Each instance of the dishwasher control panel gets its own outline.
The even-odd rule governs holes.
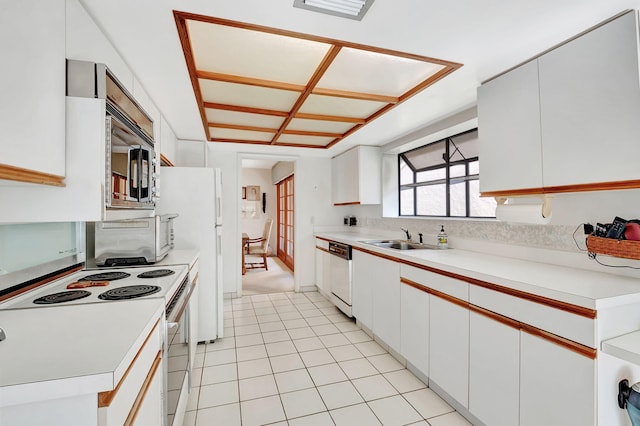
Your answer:
[[[342,258],[346,260],[352,260],[352,247],[349,245],[333,241],[329,241],[329,252],[332,254]]]

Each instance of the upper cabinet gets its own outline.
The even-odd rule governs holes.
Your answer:
[[[357,146],[337,156],[332,159],[332,200],[334,205],[377,204],[381,204],[381,152],[379,147],[371,146]]]
[[[65,172],[65,0],[40,1],[33,0],[3,2],[0,18],[0,50],[3,54],[3,74],[0,80],[0,91],[2,98],[0,105],[0,133],[2,137],[0,144],[0,179],[55,185],[62,185]]]
[[[480,185],[483,195],[520,195],[629,188],[640,188],[640,176],[634,156],[625,153],[634,152],[640,130],[640,97],[638,51],[638,20],[636,11],[630,11],[482,85],[478,90],[478,112],[481,162],[482,166]]]

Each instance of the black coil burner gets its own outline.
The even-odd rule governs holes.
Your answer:
[[[165,269],[159,269],[157,270],[153,270],[147,271],[137,275],[138,278],[158,278],[167,276],[171,275],[175,273],[173,270]]]
[[[102,300],[120,300],[131,299],[145,296],[153,294],[158,292],[162,289],[158,286],[140,285],[134,285],[132,286],[127,286],[111,289],[107,291],[100,294],[98,298]]]
[[[89,275],[82,278],[77,281],[113,281],[126,278],[130,276],[131,274],[125,272],[117,271],[110,272],[106,272]]]
[[[91,292],[83,290],[73,290],[69,291],[65,291],[51,294],[43,296],[34,300],[33,303],[41,305],[62,303],[80,299],[90,296]]]

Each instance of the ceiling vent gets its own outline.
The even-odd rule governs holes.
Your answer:
[[[357,20],[361,20],[372,4],[375,0],[294,0],[293,6],[296,7],[345,18]]]

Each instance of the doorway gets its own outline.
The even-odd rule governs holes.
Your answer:
[[[272,221],[271,230],[268,236],[267,258],[248,253],[246,246],[242,248],[245,261],[245,271],[241,276],[241,286],[238,290],[240,295],[252,295],[295,291],[295,284],[293,270],[282,260],[278,257],[279,249],[279,222],[280,206],[278,186],[278,179],[285,181],[285,177],[277,178],[279,169],[283,163],[288,163],[290,168],[289,174],[293,173],[294,163],[270,158],[240,158],[240,182],[242,197],[240,204],[240,218],[239,222],[241,234],[252,240],[258,240],[264,238],[268,222]],[[291,199],[285,200],[293,210],[293,181],[287,193],[291,193]],[[293,226],[287,234],[291,239],[290,243],[293,248]],[[293,216],[284,222],[293,225]],[[290,255],[289,264],[293,265],[293,257]]]
[[[281,260],[294,272],[294,174],[277,183],[277,197],[278,203],[277,226],[278,233],[277,238],[278,243],[277,250],[277,257]]]

